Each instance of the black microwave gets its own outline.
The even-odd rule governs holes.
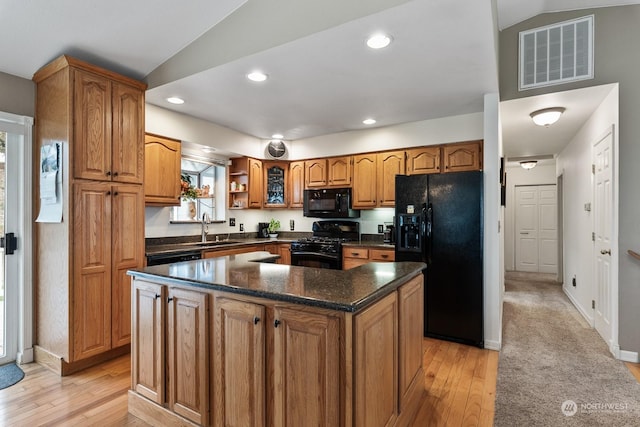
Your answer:
[[[303,214],[305,217],[328,218],[355,218],[360,216],[360,211],[351,209],[351,188],[326,188],[324,189],[312,189],[304,190]]]

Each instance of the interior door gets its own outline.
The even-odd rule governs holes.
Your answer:
[[[611,263],[612,237],[613,176],[612,169],[613,154],[612,149],[612,142],[613,136],[611,132],[594,145],[595,183],[594,207],[595,235],[595,275],[596,279],[594,321],[596,330],[609,345],[611,337],[611,312],[612,308],[611,289],[612,261]]]
[[[558,243],[557,192],[555,185],[516,186],[516,271],[550,273],[557,273],[558,261],[557,247]]]
[[[539,251],[538,244],[538,190],[537,186],[518,186],[516,189],[516,212],[515,216],[516,234],[516,271],[537,272],[539,267],[538,262]]]

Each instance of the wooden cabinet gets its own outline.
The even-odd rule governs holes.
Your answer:
[[[129,411],[152,425],[184,425],[184,417],[200,425],[283,426],[317,425],[326,426],[407,426],[416,415],[424,392],[424,375],[422,367],[423,277],[419,275],[357,313],[343,312],[211,289],[194,290],[188,285],[154,284],[138,277],[134,281],[133,303],[132,390],[129,394]],[[212,301],[212,317],[207,315],[208,301]]]
[[[483,154],[481,141],[456,144],[450,144],[443,146],[442,150],[443,164],[443,173],[478,170],[482,170],[482,160]]]
[[[232,158],[229,168],[229,182],[230,186],[229,195],[229,209],[262,208],[263,200],[264,183],[262,162],[256,159],[245,157],[239,158]]]
[[[145,201],[146,205],[159,206],[176,206],[180,205],[180,199],[181,189],[180,185],[181,167],[181,145],[180,141],[167,138],[151,134],[145,134],[145,166],[144,179]]]
[[[360,247],[344,246],[343,249],[342,269],[346,270],[371,262],[391,262],[395,260],[395,253],[394,249]]]
[[[70,172],[62,182],[60,193],[64,199],[62,221],[57,223],[35,223],[36,230],[34,274],[38,299],[36,306],[36,332],[38,336],[35,357],[63,376],[127,352],[130,339],[130,280],[125,271],[144,266],[144,193],[142,184],[144,165],[144,96],[145,84],[67,56],[62,56],[38,71],[33,78],[37,86],[35,132],[36,150],[52,141],[60,141],[63,147],[62,168]],[[39,209],[40,199],[36,185],[34,196],[34,211]],[[39,170],[39,157],[34,156],[35,169]]]
[[[354,181],[352,195],[352,207],[355,209],[371,209],[377,207],[376,192],[377,185],[376,181],[377,177],[377,158],[375,153],[353,156],[354,162]]]
[[[274,391],[273,425],[287,427],[307,425],[311,419],[315,425],[326,426],[340,426],[340,365],[339,361],[340,351],[340,318],[314,312],[277,306],[274,309],[274,353],[273,357]]]
[[[165,286],[136,279],[133,286],[133,331],[134,341],[132,347],[132,388],[135,392],[181,416],[201,425],[209,425],[209,337],[208,294],[192,290]]]
[[[412,403],[415,389],[423,375],[423,352],[422,347],[424,319],[418,314],[423,312],[424,299],[423,276],[418,276],[400,287],[398,291],[398,320],[399,352],[398,359],[400,411],[407,409]]]
[[[144,85],[136,82],[131,84],[117,81],[99,71],[82,66],[77,66],[70,60],[72,68],[73,90],[74,141],[72,145],[73,155],[73,174],[75,178],[136,183],[143,183],[144,153],[143,139],[144,125]]]
[[[377,153],[377,186],[376,190],[377,196],[377,207],[395,207],[395,175],[405,173],[405,151],[392,151],[390,152]]]
[[[354,156],[354,173],[353,200],[352,204],[354,209],[370,209],[378,207],[395,207],[395,174],[404,174],[405,166],[405,155],[404,151],[395,151],[390,152],[372,153]]]
[[[130,280],[125,271],[142,265],[144,250],[144,211],[142,187],[137,185],[100,183],[75,184],[73,204],[75,208],[75,218],[74,247],[76,251],[73,290],[73,306],[74,319],[72,360],[78,360],[97,355],[130,342]]]
[[[168,291],[168,319],[167,323],[168,371],[167,403],[168,409],[198,424],[204,425],[208,424],[209,392],[209,365],[208,361],[209,347],[208,294],[200,292],[170,287]]]
[[[213,410],[214,424],[218,426],[265,426],[266,382],[266,364],[265,331],[266,323],[265,306],[228,297],[223,294],[217,294],[214,303],[214,335],[215,339],[214,356],[214,389]]]
[[[166,286],[139,280],[135,280],[133,284],[132,300],[133,314],[131,358],[132,389],[137,393],[161,405],[165,402],[165,389],[166,379],[165,360],[166,354],[165,349],[166,331],[165,327],[166,321]]]
[[[352,183],[352,156],[341,156],[328,158],[314,159],[305,161],[305,182],[306,188],[329,187],[351,187]]]
[[[289,208],[303,208],[305,181],[305,161],[299,161],[289,163],[289,192],[290,196],[289,203]]]
[[[429,146],[406,150],[406,175],[427,174],[440,173],[441,167],[441,146]]]
[[[330,187],[351,187],[352,183],[351,177],[352,175],[352,156],[344,156],[342,157],[332,157],[327,159],[327,185]]]
[[[279,242],[279,243],[276,242],[272,243],[266,243],[264,250],[269,252],[273,254],[279,254],[280,258],[275,263],[286,265],[291,265],[291,254],[290,247],[291,247],[290,243]]]
[[[263,181],[264,185],[263,195],[264,197],[263,208],[285,208],[289,207],[289,165],[287,162],[265,161],[262,164],[264,171]]]
[[[357,397],[355,405],[355,425],[365,427],[394,425],[398,416],[398,350],[397,295],[393,292],[378,303],[365,310],[355,318],[355,344],[354,357],[356,365],[355,380],[355,393]],[[370,381],[371,377],[376,377],[376,381]]]

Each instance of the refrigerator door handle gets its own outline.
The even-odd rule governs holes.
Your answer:
[[[424,239],[425,252],[424,254],[426,263],[429,264],[431,263],[432,247],[432,226],[433,212],[433,208],[431,204],[425,209],[424,218],[424,224],[426,228],[424,235],[423,233]]]

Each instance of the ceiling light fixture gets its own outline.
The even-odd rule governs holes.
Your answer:
[[[366,43],[369,48],[375,49],[379,49],[387,47],[391,42],[391,37],[385,34],[375,34],[368,39]]]
[[[259,71],[255,71],[248,74],[247,73],[247,78],[252,81],[257,82],[261,82],[265,81],[268,77],[267,75]]]
[[[565,108],[561,107],[554,107],[550,108],[547,108],[535,111],[530,114],[530,116],[536,125],[548,127],[549,126],[557,121],[565,110]]]
[[[537,164],[537,161],[535,160],[528,160],[526,161],[521,161],[520,164],[521,167],[527,170],[533,169]]]
[[[366,125],[372,125],[376,123],[376,120],[371,118],[370,118],[363,120],[363,122],[362,123]]]
[[[212,153],[216,151],[216,149],[214,148],[208,147],[204,147],[206,148],[202,148],[202,151],[206,153]]]
[[[177,97],[168,97],[170,98],[166,98],[166,101],[172,104],[179,105],[184,104],[185,101],[181,98]]]
[[[272,139],[280,140],[284,138],[285,137],[281,134],[277,133],[272,135]]]

